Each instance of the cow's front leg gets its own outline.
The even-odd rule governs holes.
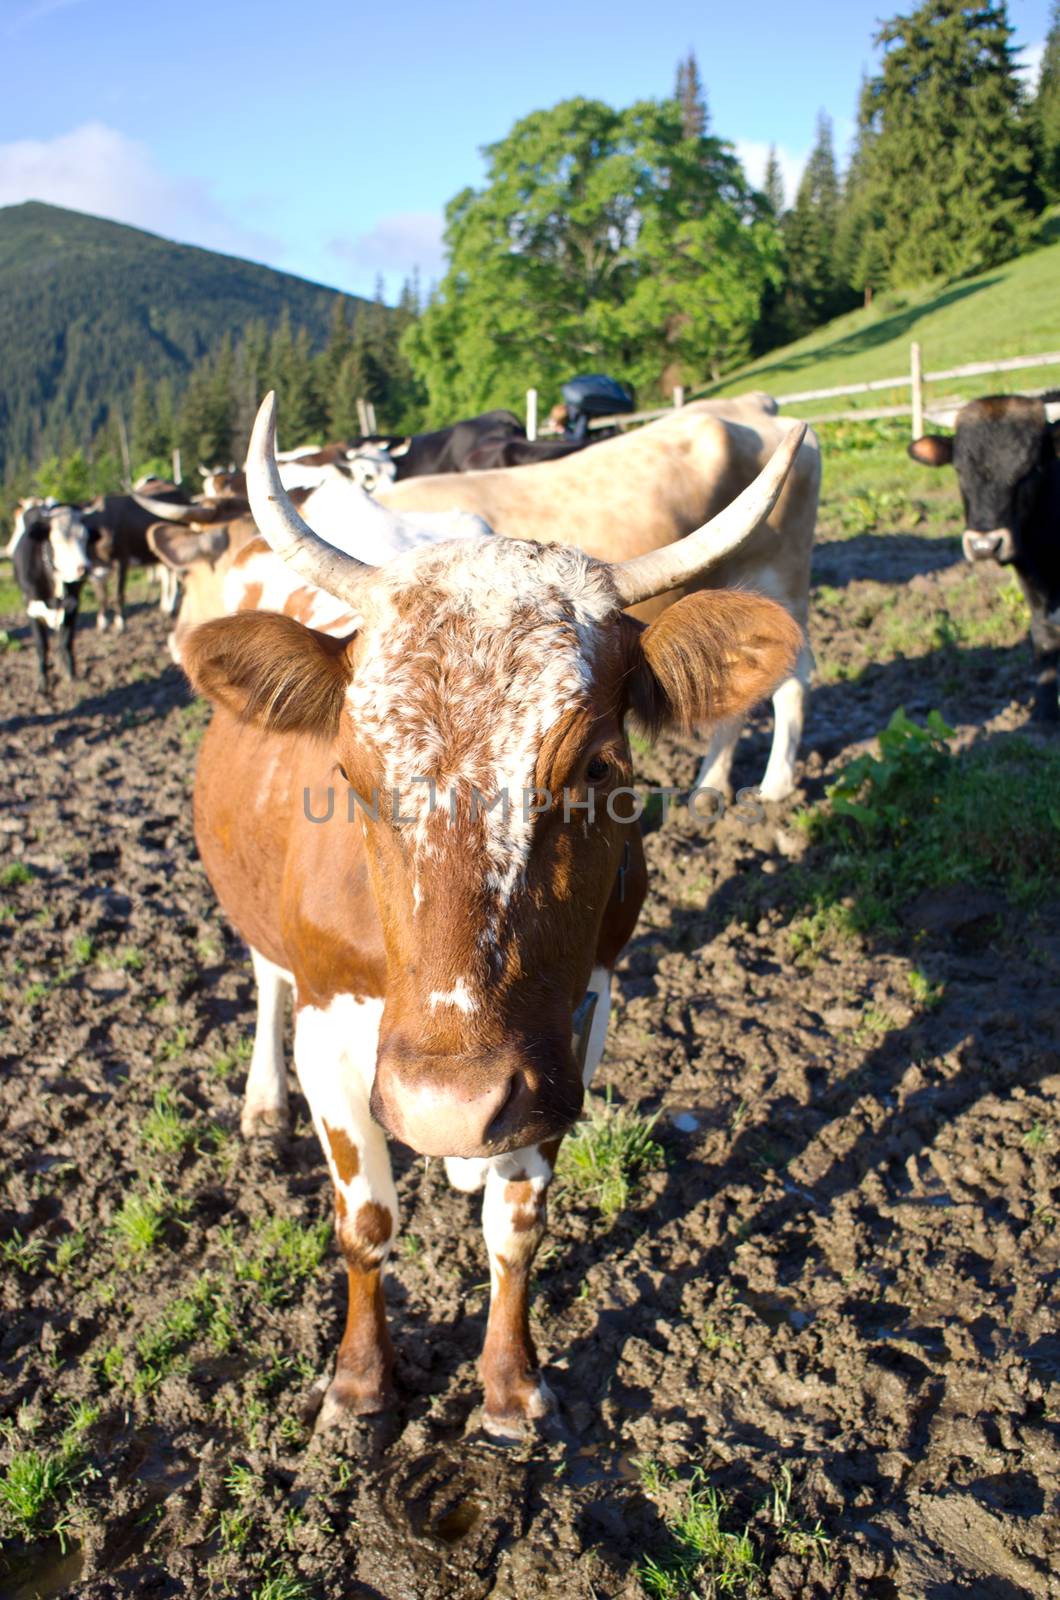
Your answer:
[[[33,618],[33,636],[37,660],[38,676],[38,689],[42,695],[47,696],[50,691],[48,649],[48,630],[45,624],[37,618]]]
[[[127,560],[119,559],[117,571],[116,586],[116,602],[112,620],[112,626],[115,632],[124,632],[125,622],[125,604],[127,580],[129,564]]]
[[[59,634],[60,653],[66,677],[72,681],[76,676],[76,669],[74,655],[74,641],[77,622],[77,613],[67,611],[63,618]]]
[[[490,1434],[517,1439],[554,1408],[554,1399],[541,1373],[529,1325],[529,1295],[532,1264],[546,1228],[547,1198],[558,1141],[553,1141],[546,1152],[532,1148],[494,1159],[487,1173],[483,1206],[483,1230],[489,1256],[491,1287],[489,1318],[480,1368],[485,1392],[483,1426]]]
[[[1058,666],[1060,662],[1060,650],[1039,652],[1036,662],[1036,677],[1035,696],[1032,718],[1037,722],[1054,723],[1060,720],[1060,703],[1058,699]]]
[[[295,1063],[334,1184],[336,1235],[346,1265],[348,1282],[347,1318],[333,1378],[323,1400],[317,1427],[328,1427],[347,1415],[372,1415],[391,1405],[393,1353],[386,1324],[383,1275],[398,1223],[398,1208],[385,1135],[371,1117],[368,1099],[374,1074],[381,1001],[338,996],[325,1008],[303,1007],[298,1011],[295,1026]]]

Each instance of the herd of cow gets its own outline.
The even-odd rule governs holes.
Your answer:
[[[821,462],[815,436],[760,395],[689,405],[640,430],[582,448],[564,440],[528,463],[517,420],[502,412],[416,439],[276,455],[274,398],[262,403],[243,474],[212,475],[198,501],[157,483],[85,508],[23,502],[11,550],[45,671],[47,630],[60,631],[69,669],[80,585],[118,567],[120,601],[128,562],[158,559],[184,586],[170,650],[216,711],[201,749],[194,802],[197,848],[226,913],[250,946],[257,985],[257,1023],[242,1116],[246,1136],[282,1134],[289,1116],[282,1039],[286,999],[294,1000],[294,1062],[334,1184],[337,1235],[348,1273],[348,1316],[333,1378],[321,1390],[321,1423],[386,1409],[394,1398],[381,1277],[398,1225],[386,1134],[444,1160],[457,1187],[484,1190],[483,1223],[492,1277],[483,1366],[485,1428],[510,1437],[536,1424],[554,1406],[530,1338],[527,1294],[557,1152],[605,1048],[613,967],[634,926],[647,885],[625,724],[709,731],[698,785],[725,793],[742,716],[771,695],[777,720],[761,795],[776,800],[791,792],[812,664],[805,632]],[[910,448],[920,462],[955,464],[966,511],[965,556],[1013,564],[1031,606],[1038,717],[1056,720],[1060,617],[1060,438],[1040,402],[1010,396],[974,402],[959,414],[954,438],[926,436]]]

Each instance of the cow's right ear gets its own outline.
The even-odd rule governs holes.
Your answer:
[[[908,445],[908,455],[921,464],[934,467],[952,464],[954,441],[953,436],[926,434]]]
[[[209,621],[192,631],[182,646],[182,664],[194,687],[213,703],[224,707],[243,720],[273,731],[298,732],[329,741],[337,734],[344,697],[352,675],[347,638],[334,638],[276,612],[246,612]]]

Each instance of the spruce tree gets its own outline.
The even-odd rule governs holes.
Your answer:
[[[1060,203],[1060,0],[1054,0],[1051,21],[1045,44],[1045,50],[1033,108],[1033,118],[1039,149],[1039,180],[1044,196],[1049,203]]]
[[[674,96],[681,108],[682,130],[686,138],[701,138],[707,133],[709,126],[709,114],[697,60],[694,51],[690,48],[686,57],[678,63]]]
[[[859,277],[867,283],[869,262],[893,285],[904,286],[938,276],[953,277],[983,269],[1020,252],[1031,236],[1031,152],[1022,115],[1023,91],[1014,67],[1011,30],[1004,1],[929,0],[907,16],[897,16],[884,25],[876,41],[884,47],[882,72],[868,84],[866,112],[868,139]]]
[[[783,232],[786,249],[786,286],[781,299],[780,318],[786,338],[796,338],[837,314],[845,306],[847,290],[836,269],[836,242],[840,202],[840,193],[830,118],[822,111],[818,119],[816,139],[799,185],[794,206],[783,219]]]
[[[775,145],[771,145],[769,151],[763,182],[762,191],[774,216],[778,221],[785,211],[785,192],[783,176]]]

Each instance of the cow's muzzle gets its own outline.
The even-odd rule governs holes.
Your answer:
[[[1016,553],[1012,531],[1006,527],[986,532],[966,530],[962,537],[962,547],[965,558],[970,562],[993,560],[1001,563],[1010,562]]]
[[[484,1158],[523,1148],[560,1136],[574,1123],[582,1107],[582,1077],[597,996],[590,993],[574,1013],[570,1050],[536,1039],[533,1046],[507,1045],[474,1059],[410,1053],[397,1040],[381,1046],[371,1098],[372,1115],[390,1135],[426,1156]]]

